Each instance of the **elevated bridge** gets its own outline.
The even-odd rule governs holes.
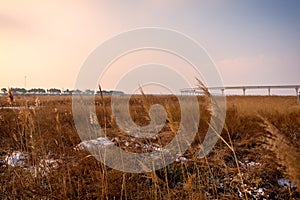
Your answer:
[[[227,90],[242,90],[244,97],[246,94],[246,90],[261,89],[266,89],[268,92],[269,97],[271,94],[271,90],[278,89],[295,89],[296,96],[300,95],[299,94],[300,85],[274,85],[272,86],[233,86],[215,87],[208,87],[208,90],[212,92],[213,91],[217,91],[217,90],[221,91],[222,95],[224,95],[224,92]],[[180,90],[180,91],[182,95],[194,95],[201,94],[201,90],[198,88],[184,88]]]

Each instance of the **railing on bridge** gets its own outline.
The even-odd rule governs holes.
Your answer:
[[[224,95],[225,90],[242,90],[245,97],[246,93],[246,90],[255,89],[266,89],[268,90],[268,94],[270,97],[271,93],[271,90],[274,89],[295,89],[296,95],[297,97],[298,95],[298,99],[300,102],[300,92],[299,94],[300,85],[278,85],[276,86],[236,86],[218,87],[208,87],[208,90],[211,91],[217,91],[217,90],[221,91],[221,94]],[[184,88],[180,90],[180,91],[182,95],[195,95],[202,94],[200,89],[198,88]]]

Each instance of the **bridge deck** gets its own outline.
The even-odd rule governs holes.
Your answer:
[[[220,90],[224,96],[224,91],[227,90],[237,90],[241,89],[243,91],[243,95],[246,95],[246,90],[251,89],[267,89],[270,96],[271,92],[271,89],[295,89],[297,97],[299,94],[300,85],[274,85],[272,86],[233,86],[215,87],[208,87],[209,90]],[[199,93],[199,88],[184,88],[179,91],[183,94],[187,93],[185,94]]]

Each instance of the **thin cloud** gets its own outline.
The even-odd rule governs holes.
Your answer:
[[[0,29],[15,29],[24,30],[28,30],[29,26],[24,22],[11,16],[3,14],[0,13]]]

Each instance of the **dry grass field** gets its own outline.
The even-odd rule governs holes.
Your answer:
[[[197,153],[208,128],[208,124],[211,114],[207,108],[208,101],[203,97],[198,97],[201,113],[198,132],[194,141],[188,151],[169,166],[151,173],[136,174],[124,173],[108,167],[99,162],[79,145],[81,141],[75,127],[72,114],[72,97],[26,97],[16,96],[12,105],[8,105],[6,97],[0,97],[0,199],[300,199],[300,105],[295,97],[273,96],[269,97],[257,96],[233,96],[227,97],[227,106],[226,125],[213,151],[206,158],[198,159]],[[130,101],[130,109],[133,120],[140,125],[145,125],[149,123],[147,107],[154,103],[159,103],[167,109],[168,119],[162,130],[153,138],[134,141],[125,133],[120,130],[111,116],[110,96],[96,98],[95,102],[98,119],[100,124],[107,132],[107,137],[118,146],[128,151],[137,152],[155,150],[151,149],[136,148],[137,143],[141,146],[165,146],[176,134],[180,120],[180,108],[175,96],[133,96]]]

